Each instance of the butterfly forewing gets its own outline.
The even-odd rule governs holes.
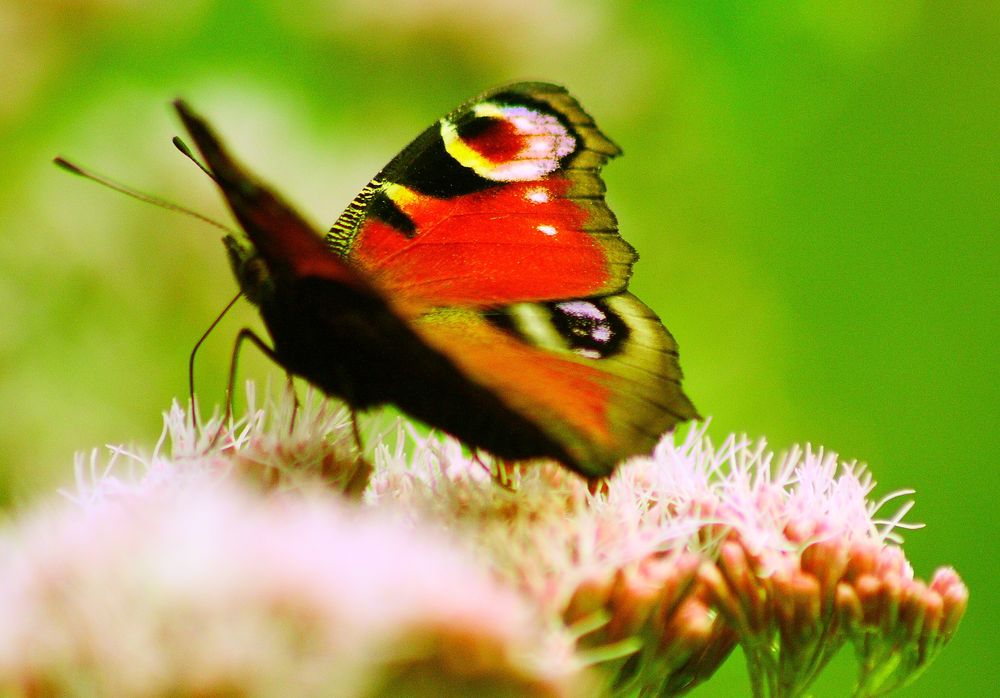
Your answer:
[[[563,445],[575,461],[574,468],[590,476],[607,475],[621,459],[651,450],[661,435],[677,423],[698,417],[695,409],[681,389],[676,344],[654,313],[629,292],[610,296],[545,303],[521,303],[486,311],[438,311],[421,316],[413,325],[426,342],[451,359],[469,377],[499,395],[519,413],[532,418],[552,440]]]
[[[561,87],[539,83],[524,83],[494,90],[464,104],[431,126],[376,176],[332,228],[327,238],[332,247],[379,282],[390,295],[404,297],[412,304],[484,307],[520,301],[540,301],[619,292],[625,288],[636,254],[618,234],[615,217],[605,203],[600,167],[620,150],[598,130],[593,121]]]

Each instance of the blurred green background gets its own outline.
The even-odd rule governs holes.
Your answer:
[[[998,308],[1000,10],[995,3],[904,0],[598,3],[569,0],[322,2],[5,0],[0,13],[0,496],[8,509],[72,479],[73,452],[115,442],[150,447],[160,431],[160,412],[186,393],[186,359],[192,344],[235,290],[215,229],[112,193],[58,171],[49,161],[57,153],[223,220],[226,215],[208,181],[168,143],[179,130],[167,102],[182,94],[210,117],[238,154],[326,228],[375,171],[428,124],[457,103],[491,86],[517,79],[544,79],[568,86],[627,154],[605,169],[610,200],[624,234],[641,252],[632,289],[660,313],[680,342],[689,393],[719,436],[733,430],[766,437],[775,449],[810,441],[871,464],[882,494],[908,486],[918,490],[912,519],[929,525],[907,535],[908,557],[923,578],[940,564],[954,564],[972,589],[971,609],[955,641],[906,696],[987,695],[996,690],[996,579]],[[210,339],[199,364],[199,392],[209,403],[221,397],[232,337],[240,325],[257,322],[245,304]],[[745,694],[748,688],[738,654],[697,696]],[[854,667],[846,652],[822,678],[816,695],[844,695]],[[242,376],[281,378],[249,351]]]

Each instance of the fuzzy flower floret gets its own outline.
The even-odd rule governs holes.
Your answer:
[[[5,533],[0,564],[0,686],[4,695],[335,695],[352,696],[389,695],[410,681],[432,695],[473,690],[481,684],[517,695],[564,696],[578,667],[564,648],[552,643],[525,602],[463,556],[444,537],[387,516],[358,511],[322,493],[295,499],[262,497],[208,471],[199,479],[188,473],[184,487],[158,487],[148,484],[130,491],[119,481],[114,494],[83,509],[71,503],[36,513]]]
[[[881,516],[887,504],[911,492],[897,492],[877,502],[869,498],[875,484],[862,466],[842,462],[829,450],[795,449],[780,459],[762,443],[731,436],[716,447],[701,428],[691,429],[683,440],[665,437],[651,458],[633,459],[598,489],[553,465],[503,471],[463,456],[457,444],[416,438],[412,458],[384,453],[367,497],[374,504],[397,503],[412,516],[461,532],[466,544],[510,584],[529,594],[547,613],[560,617],[578,637],[578,653],[606,673],[609,692],[626,696],[635,691],[679,695],[710,676],[738,642],[746,655],[755,695],[800,696],[843,645],[852,643],[860,658],[857,695],[870,695],[903,685],[919,674],[950,638],[965,608],[967,592],[956,574],[939,570],[930,586],[916,580],[898,544],[912,501],[904,501],[889,517]],[[897,606],[910,610],[900,619],[893,615]],[[494,483],[502,471],[508,489]]]
[[[835,653],[850,645],[859,661],[854,696],[880,695],[913,681],[952,638],[968,604],[968,590],[954,569],[940,568],[927,583],[916,577],[901,548],[909,491],[872,500],[874,483],[864,468],[823,449],[795,449],[779,458],[762,442],[731,436],[716,445],[703,425],[664,438],[651,457],[632,459],[604,482],[587,482],[554,463],[503,464],[466,451],[455,440],[422,434],[401,422],[361,448],[349,413],[308,393],[304,401],[266,399],[259,409],[251,386],[247,415],[232,423],[214,418],[198,426],[177,405],[167,414],[165,436],[148,457],[116,448],[109,463],[79,459],[77,488],[66,500],[21,518],[0,535],[0,692],[16,695],[58,694],[173,695],[312,693],[326,695],[680,695],[708,679],[738,644],[746,659],[754,696],[802,696]]]

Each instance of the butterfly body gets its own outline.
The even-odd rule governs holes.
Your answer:
[[[377,174],[323,238],[289,205],[233,161],[206,124],[181,102],[176,107],[248,239],[225,239],[241,290],[258,306],[273,341],[275,358],[287,369],[359,409],[390,403],[473,446],[507,459],[550,457],[589,477],[607,475],[620,459],[650,450],[663,431],[697,414],[680,388],[676,344],[655,315],[626,289],[636,253],[618,234],[615,218],[604,201],[600,167],[619,152],[563,88],[541,83],[522,83],[491,91],[457,108],[427,130]]]
[[[511,460],[545,456],[565,461],[569,454],[527,419],[507,407],[495,394],[466,379],[450,360],[424,343],[380,297],[325,278],[307,276],[275,289],[259,306],[280,363],[289,371],[304,378],[328,394],[341,398],[359,410],[391,403],[424,422],[461,437],[468,444]]]

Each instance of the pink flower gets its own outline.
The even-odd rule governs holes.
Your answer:
[[[217,419],[195,429],[177,406],[167,416],[165,438],[147,458],[116,448],[107,467],[79,460],[73,502],[41,510],[11,525],[0,542],[0,690],[22,694],[90,692],[105,695],[281,694],[366,695],[498,693],[524,695],[677,695],[708,679],[738,643],[747,657],[754,696],[801,696],[839,648],[850,642],[859,660],[858,696],[881,694],[914,680],[953,636],[968,603],[968,591],[953,569],[940,569],[928,584],[916,579],[899,545],[909,501],[889,517],[879,517],[887,502],[868,499],[874,484],[862,468],[821,450],[795,450],[778,460],[765,444],[731,436],[716,447],[699,426],[682,438],[666,437],[650,458],[635,458],[597,488],[552,463],[506,464],[468,456],[456,441],[424,436],[399,422],[394,439],[375,439],[365,459],[358,454],[347,414],[310,395],[296,408],[289,396],[258,409],[251,389],[247,416],[221,429]]]
[[[5,694],[140,696],[177,695],[392,695],[401,683],[421,686],[430,696],[483,686],[520,695],[562,696],[576,685],[579,666],[566,647],[558,645],[519,596],[502,587],[443,536],[382,513],[348,506],[338,497],[317,491],[300,497],[262,498],[207,469],[157,483],[99,480],[114,490],[82,507],[68,502],[36,511],[5,532],[0,561],[0,687]]]
[[[731,437],[715,448],[701,429],[692,429],[681,443],[667,436],[650,459],[636,459],[620,468],[598,493],[591,493],[583,481],[559,467],[542,465],[515,469],[510,490],[496,486],[480,462],[463,457],[456,444],[416,438],[411,462],[400,462],[401,452],[379,464],[369,497],[375,505],[392,501],[420,520],[435,520],[455,532],[503,579],[531,596],[544,613],[561,618],[577,637],[577,653],[605,673],[608,690],[627,696],[636,691],[665,695],[678,694],[709,678],[738,641],[747,656],[756,695],[800,695],[845,642],[854,644],[860,656],[858,696],[890,689],[915,678],[950,638],[965,609],[967,590],[954,572],[939,571],[930,586],[915,580],[896,542],[909,501],[888,519],[877,518],[885,503],[867,499],[874,485],[862,467],[839,462],[834,453],[794,450],[777,463],[764,444]],[[891,613],[897,606],[908,611],[896,619]]]

